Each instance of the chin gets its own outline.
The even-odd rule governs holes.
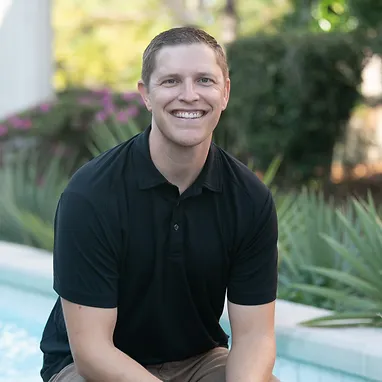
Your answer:
[[[197,146],[201,144],[210,138],[211,136],[210,134],[206,135],[194,134],[174,134],[174,135],[171,140],[180,146],[187,147],[193,147]]]

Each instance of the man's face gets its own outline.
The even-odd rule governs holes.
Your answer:
[[[181,45],[166,47],[157,52],[155,69],[151,76],[148,90],[140,81],[138,87],[145,101],[148,110],[152,112],[152,122],[159,130],[166,139],[178,145],[188,147],[195,146],[210,138],[220,118],[221,112],[226,108],[229,97],[230,84],[229,79],[224,78],[222,70],[218,64],[215,53],[210,47],[204,44],[194,44],[190,45]]]

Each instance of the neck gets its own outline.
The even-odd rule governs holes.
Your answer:
[[[178,187],[180,194],[184,192],[196,179],[200,173],[206,161],[211,143],[211,138],[196,146],[190,147],[179,146],[170,141],[162,134],[158,128],[153,126],[150,133],[149,140],[150,155],[155,166],[170,183]]]

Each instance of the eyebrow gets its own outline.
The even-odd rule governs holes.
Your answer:
[[[162,75],[158,78],[159,81],[164,79],[167,78],[172,77],[177,78],[181,77],[181,75],[177,73],[171,73]],[[216,76],[211,73],[207,72],[197,72],[196,75],[196,77],[209,77],[216,78]]]

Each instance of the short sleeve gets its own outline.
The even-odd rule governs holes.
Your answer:
[[[118,292],[118,242],[112,229],[111,218],[106,209],[102,212],[94,206],[83,196],[74,192],[65,191],[61,196],[56,211],[54,227],[54,244],[53,259],[54,281],[53,287],[59,296],[71,302],[87,306],[106,308],[113,308],[117,306]]]
[[[254,211],[249,225],[243,238],[237,247],[233,256],[233,260],[227,292],[227,297],[230,302],[242,305],[258,305],[271,302],[276,300],[278,275],[278,251],[277,247],[278,235],[278,226],[276,209],[274,203],[271,193],[269,191],[262,207],[260,206],[258,214]]]

